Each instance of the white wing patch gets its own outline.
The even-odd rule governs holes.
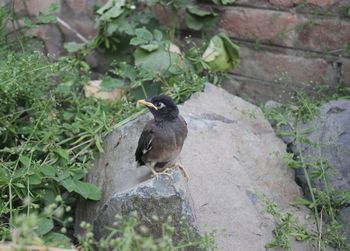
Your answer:
[[[142,154],[144,155],[145,154],[152,149],[152,145],[151,144],[153,140],[154,136],[152,136],[149,142],[148,142],[146,147],[142,150]]]

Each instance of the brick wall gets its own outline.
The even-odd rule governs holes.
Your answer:
[[[211,0],[200,0],[196,2],[204,7],[214,8],[219,14],[219,29],[227,33],[241,47],[241,63],[229,76],[223,87],[231,92],[252,100],[259,101],[289,99],[293,90],[308,89],[324,84],[334,87],[344,84],[350,87],[350,0],[238,0],[230,6],[219,6],[212,4]],[[94,4],[106,2],[106,0],[26,0],[24,6],[23,1],[16,1],[16,9],[19,15],[34,15],[41,11],[46,11],[49,5],[54,2],[60,3],[61,9],[58,15],[74,29],[86,38],[90,38],[95,34],[93,8]],[[48,53],[59,55],[64,54],[63,43],[70,41],[79,41],[76,35],[59,24],[43,26],[30,31],[32,35],[43,40]],[[98,72],[106,69],[105,59],[99,54],[95,54],[87,59],[92,69]],[[161,20],[166,21],[168,15],[164,13],[158,13]],[[347,53],[344,49],[347,45]],[[178,15],[183,16],[183,12]]]
[[[220,16],[219,29],[227,33],[241,48],[241,64],[230,74],[230,78],[222,86],[229,91],[256,101],[265,101],[269,99],[290,99],[292,91],[304,88],[311,90],[316,86],[325,84],[334,87],[344,84],[350,87],[350,12],[350,0],[238,0],[232,5],[219,8]],[[209,7],[215,7],[208,2],[202,6]]]

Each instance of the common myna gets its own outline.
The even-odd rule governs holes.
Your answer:
[[[175,165],[174,161],[180,153],[187,135],[187,124],[183,117],[179,113],[178,107],[170,97],[166,95],[157,95],[137,102],[146,106],[154,116],[154,119],[148,121],[143,130],[138,142],[138,145],[135,154],[136,161],[141,165],[145,165],[149,167],[154,175],[158,177],[159,173],[168,175],[166,172],[172,167],[178,166],[182,171],[188,180],[188,176],[183,166],[177,163]]]

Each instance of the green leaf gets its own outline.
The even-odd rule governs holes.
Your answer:
[[[154,40],[155,39],[157,41],[161,41],[163,38],[163,33],[160,31],[156,29],[153,31]]]
[[[95,142],[97,149],[98,147],[99,152],[103,153],[104,152],[101,142],[102,141],[100,136],[99,135],[95,135]]]
[[[202,58],[208,65],[210,70],[214,72],[226,72],[232,70],[239,62],[239,47],[232,42],[224,33],[220,33],[211,39],[209,44],[202,56]]]
[[[53,220],[48,218],[40,218],[38,224],[37,229],[36,227],[35,232],[41,236],[45,235],[46,234],[52,230],[54,226]]]
[[[20,155],[19,160],[22,164],[22,165],[26,167],[30,166],[31,161],[30,158],[24,155]]]
[[[186,10],[187,10],[188,13],[198,16],[202,17],[207,16],[216,16],[218,15],[214,12],[199,8],[198,6],[190,5],[192,6],[187,6]]]
[[[93,200],[99,200],[101,197],[101,193],[100,189],[96,186],[92,184],[86,182],[80,181],[75,181],[76,186],[75,191],[76,192],[82,196],[83,198]]]
[[[57,90],[63,94],[67,95],[71,93],[72,89],[73,84],[74,86],[74,81],[72,80],[71,80],[61,83],[57,86]]]
[[[65,169],[66,170],[61,171],[58,173],[58,177],[54,177],[54,179],[58,182],[60,182],[65,179],[69,177],[70,176],[70,172],[69,171]]]
[[[142,45],[139,47],[149,52],[151,52],[158,49],[159,48],[159,44],[155,42],[151,42],[151,43],[146,45]]]
[[[167,51],[161,48],[157,50],[152,52],[148,52],[139,48],[135,50],[134,55],[135,61],[135,65],[141,67],[147,72],[154,73],[152,74],[164,73],[172,70],[172,68],[181,66],[184,64],[182,59],[180,55],[172,52]]]
[[[66,178],[68,179],[65,179],[59,183],[63,186],[63,187],[67,189],[67,191],[71,192],[75,190],[76,186],[74,182],[71,178]]]
[[[224,5],[231,4],[237,1],[235,0],[212,0],[215,4],[220,5]]]
[[[119,88],[124,86],[125,85],[123,81],[122,80],[110,77],[105,77],[102,81],[100,86],[103,91],[110,91],[116,88]]]
[[[210,27],[216,24],[217,18],[218,15],[214,12],[202,9],[197,6],[188,6],[186,9],[186,14],[185,18],[186,24],[190,29],[197,30],[201,30],[201,29]]]
[[[153,34],[148,30],[144,27],[143,28],[139,28],[135,30],[135,33],[136,37],[135,37],[130,40],[130,44],[132,45],[136,45],[147,44],[153,41]]]
[[[69,161],[69,155],[68,151],[62,148],[57,148],[52,151],[56,153],[65,160]]]
[[[75,180],[79,180],[86,176],[87,171],[86,171],[82,169],[76,169],[78,170],[74,170],[73,179]]]
[[[84,48],[86,44],[84,43],[68,42],[66,43],[64,43],[64,48],[70,53],[74,53],[79,51]]]
[[[125,0],[110,0],[103,6],[98,10],[97,9],[97,14],[101,15],[100,18],[100,20],[105,21],[118,17],[124,12]]]
[[[296,205],[296,206],[300,205],[304,205],[306,206],[311,204],[311,201],[308,200],[301,197],[298,197],[292,201],[291,205]]]
[[[52,14],[59,11],[60,9],[60,5],[57,3],[54,3],[50,4],[50,5],[48,9],[48,13],[51,14]]]
[[[29,184],[33,185],[37,185],[41,184],[42,177],[39,174],[35,173],[31,175],[28,178],[28,180]]]
[[[51,232],[44,236],[44,240],[47,245],[53,246],[59,248],[71,249],[72,245],[69,238],[65,235],[60,233],[55,232]]]
[[[114,1],[116,0],[110,0],[108,1],[101,7],[95,12],[100,15],[101,15],[106,11],[111,8],[114,4]]]
[[[25,176],[27,173],[28,168],[27,167],[24,167],[16,169],[12,176],[13,179],[15,179]]]
[[[24,24],[28,26],[30,28],[32,28],[39,27],[33,23],[29,18],[30,17],[24,17],[23,20]]]
[[[48,15],[40,14],[37,17],[37,23],[40,24],[44,24],[55,23],[57,21],[57,17],[52,15]]]

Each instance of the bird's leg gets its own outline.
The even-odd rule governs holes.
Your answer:
[[[184,166],[181,164],[177,162],[177,163],[174,164],[174,167],[178,167],[180,169],[187,180],[189,179],[189,176]]]
[[[161,173],[170,175],[167,173],[172,169],[176,167],[178,167],[181,171],[187,180],[189,179],[189,176],[184,166],[181,164],[177,162],[177,163],[172,164],[170,167],[166,167]]]
[[[156,177],[157,180],[158,178],[161,174],[167,175],[165,176],[171,177],[170,174],[166,173],[164,169],[162,172],[159,172],[155,171],[154,166],[156,165],[152,163],[149,167],[154,177]]]

